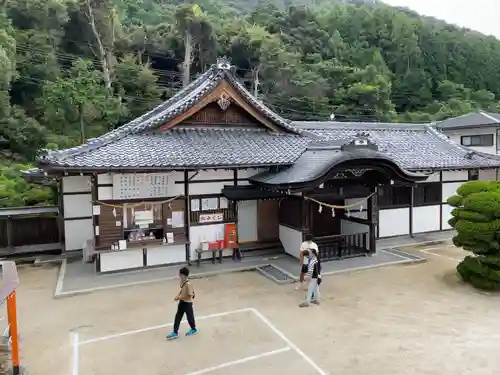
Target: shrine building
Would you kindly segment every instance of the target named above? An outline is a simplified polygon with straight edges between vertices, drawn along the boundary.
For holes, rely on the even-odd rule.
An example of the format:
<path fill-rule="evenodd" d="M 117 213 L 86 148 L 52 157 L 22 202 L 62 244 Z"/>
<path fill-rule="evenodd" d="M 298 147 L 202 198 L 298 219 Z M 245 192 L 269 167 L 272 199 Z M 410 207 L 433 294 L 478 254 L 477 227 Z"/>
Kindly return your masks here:
<path fill-rule="evenodd" d="M 192 263 L 201 253 L 204 258 L 213 256 L 207 249 L 238 247 L 243 254 L 250 250 L 282 247 L 283 252 L 298 258 L 299 247 L 306 234 L 314 234 L 323 261 L 375 254 L 377 238 L 447 230 L 451 211 L 446 201 L 463 182 L 473 179 L 496 179 L 500 157 L 470 150 L 453 142 L 433 127 L 423 124 L 356 123 L 342 122 L 292 122 L 275 113 L 250 93 L 235 77 L 228 59 L 219 59 L 216 65 L 164 103 L 119 128 L 74 148 L 47 152 L 39 158 L 39 167 L 45 174 L 58 180 L 66 252 L 91 249 L 98 273 L 170 264 Z M 223 252 L 230 256 L 232 249 Z"/>

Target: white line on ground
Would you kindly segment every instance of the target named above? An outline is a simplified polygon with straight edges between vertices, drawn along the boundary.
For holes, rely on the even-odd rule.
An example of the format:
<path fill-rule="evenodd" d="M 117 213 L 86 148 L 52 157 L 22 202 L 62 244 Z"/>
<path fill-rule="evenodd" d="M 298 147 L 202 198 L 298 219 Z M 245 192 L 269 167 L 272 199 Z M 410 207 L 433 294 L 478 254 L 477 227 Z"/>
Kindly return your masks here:
<path fill-rule="evenodd" d="M 161 325 L 153 326 L 135 330 L 123 332 L 115 334 L 100 337 L 79 342 L 79 346 L 97 342 L 121 337 L 155 330 L 161 329 L 172 326 L 173 322 Z M 253 309 L 249 308 L 244 308 L 246 309 L 241 309 L 218 313 L 197 317 L 196 316 L 196 320 L 203 320 L 217 317 L 221 317 L 234 314 L 246 312 L 253 312 Z"/>
<path fill-rule="evenodd" d="M 63 259 L 62 263 L 61 264 L 57 280 L 55 294 L 56 296 L 62 292 L 64 278 L 65 276 L 67 264 L 67 259 Z"/>
<path fill-rule="evenodd" d="M 252 307 L 251 311 L 258 317 L 276 334 L 284 341 L 295 351 L 307 362 L 315 369 L 318 374 L 323 375 L 327 375 L 327 373 L 323 370 L 308 356 L 292 342 L 272 323 L 261 313 Z"/>
<path fill-rule="evenodd" d="M 407 257 L 403 255 L 392 252 L 387 251 L 383 249 L 379 250 L 378 251 L 394 256 L 407 260 L 414 260 L 414 259 Z M 395 251 L 397 251 L 396 249 Z"/>
<path fill-rule="evenodd" d="M 450 238 L 445 238 L 433 240 L 420 241 L 416 242 L 410 242 L 402 244 L 396 244 L 398 245 L 380 247 L 376 250 L 391 249 L 398 249 L 404 247 L 414 246 L 430 244 L 434 244 L 437 242 L 445 242 L 450 240 L 454 237 L 448 237 Z"/>
<path fill-rule="evenodd" d="M 186 374 L 187 375 L 199 375 L 204 374 L 215 371 L 221 369 L 241 364 L 259 359 L 292 350 L 293 349 L 289 346 L 276 350 L 267 352 L 252 356 L 247 357 L 237 360 L 228 362 L 215 366 Z"/>
<path fill-rule="evenodd" d="M 78 375 L 79 371 L 79 348 L 78 350 L 79 344 L 79 336 L 77 332 L 73 332 L 73 344 L 72 342 L 73 350 L 73 356 L 72 371 L 72 375 Z"/>
<path fill-rule="evenodd" d="M 421 250 L 419 251 L 425 254 L 431 255 L 443 258 L 457 262 L 461 262 L 461 260 L 454 258 L 446 256 L 436 253 L 431 252 L 428 250 Z"/>
<path fill-rule="evenodd" d="M 54 297 L 57 298 L 74 296 L 82 294 L 87 294 L 93 292 L 126 287 L 135 286 L 153 283 L 175 280 L 179 278 L 177 276 L 158 278 L 147 280 L 143 280 L 132 282 L 111 285 L 75 290 L 66 292 L 60 291 L 62 290 L 64 275 L 66 272 L 66 266 L 64 269 L 64 273 L 61 272 L 63 265 L 61 265 L 61 270 L 59 274 L 58 283 Z M 258 264 L 239 267 L 238 268 L 224 269 L 200 273 L 193 273 L 192 278 L 200 278 L 238 272 L 243 271 L 250 270 L 270 264 L 271 263 L 261 263 L 263 264 Z M 61 284 L 59 286 L 59 279 L 61 280 Z M 148 272 L 144 270 L 141 272 Z"/>
<path fill-rule="evenodd" d="M 406 260 L 397 261 L 393 262 L 387 262 L 371 265 L 342 269 L 333 271 L 323 272 L 322 271 L 322 276 L 326 276 L 345 273 L 371 269 L 379 268 L 387 266 L 392 266 L 402 264 L 418 263 L 423 261 L 427 261 L 423 257 L 422 261 L 406 258 Z"/>

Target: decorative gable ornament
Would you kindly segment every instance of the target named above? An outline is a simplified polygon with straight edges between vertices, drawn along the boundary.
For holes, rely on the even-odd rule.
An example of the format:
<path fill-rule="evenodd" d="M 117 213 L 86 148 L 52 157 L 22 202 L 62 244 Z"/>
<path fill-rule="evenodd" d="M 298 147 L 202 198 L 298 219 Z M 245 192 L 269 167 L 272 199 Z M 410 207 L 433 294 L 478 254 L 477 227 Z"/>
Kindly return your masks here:
<path fill-rule="evenodd" d="M 226 70 L 230 70 L 231 68 L 231 61 L 228 57 L 224 56 L 217 59 L 217 68 L 219 69 Z"/>
<path fill-rule="evenodd" d="M 231 102 L 228 95 L 224 93 L 223 94 L 222 93 L 217 101 L 217 103 L 224 112 L 229 106 L 230 106 Z"/>
<path fill-rule="evenodd" d="M 370 149 L 376 151 L 378 151 L 378 145 L 370 140 L 369 138 L 369 134 L 365 133 L 358 133 L 350 142 L 345 144 L 341 146 L 341 150 L 343 151 L 359 149 Z"/>

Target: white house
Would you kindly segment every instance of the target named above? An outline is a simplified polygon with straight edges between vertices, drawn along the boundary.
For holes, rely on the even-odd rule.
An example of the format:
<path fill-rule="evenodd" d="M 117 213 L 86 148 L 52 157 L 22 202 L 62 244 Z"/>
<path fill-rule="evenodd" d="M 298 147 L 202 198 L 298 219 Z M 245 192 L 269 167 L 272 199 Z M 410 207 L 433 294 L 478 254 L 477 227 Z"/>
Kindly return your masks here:
<path fill-rule="evenodd" d="M 436 124 L 436 128 L 441 131 L 453 141 L 463 146 L 468 147 L 477 151 L 493 154 L 499 154 L 500 146 L 499 140 L 500 118 L 500 114 L 494 113 L 489 113 L 482 110 L 472 113 L 457 117 L 447 119 Z"/>

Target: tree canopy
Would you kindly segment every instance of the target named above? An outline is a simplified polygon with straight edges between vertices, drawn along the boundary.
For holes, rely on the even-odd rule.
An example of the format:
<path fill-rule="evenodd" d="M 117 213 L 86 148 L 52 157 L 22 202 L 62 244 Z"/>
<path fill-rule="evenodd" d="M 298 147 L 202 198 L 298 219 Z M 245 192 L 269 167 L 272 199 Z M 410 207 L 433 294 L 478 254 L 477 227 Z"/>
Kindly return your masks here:
<path fill-rule="evenodd" d="M 38 149 L 70 147 L 121 125 L 166 99 L 213 64 L 217 56 L 230 56 L 241 81 L 275 111 L 290 119 L 327 120 L 333 112 L 338 120 L 414 122 L 439 120 L 473 111 L 478 108 L 500 112 L 500 40 L 401 9 L 390 7 L 375 0 L 201 0 L 197 1 L 131 0 L 0 0 L 0 162 L 12 168 L 13 163 L 33 163 Z M 18 200 L 1 198 L 8 195 L 0 186 L 0 205 L 18 204 Z"/>

